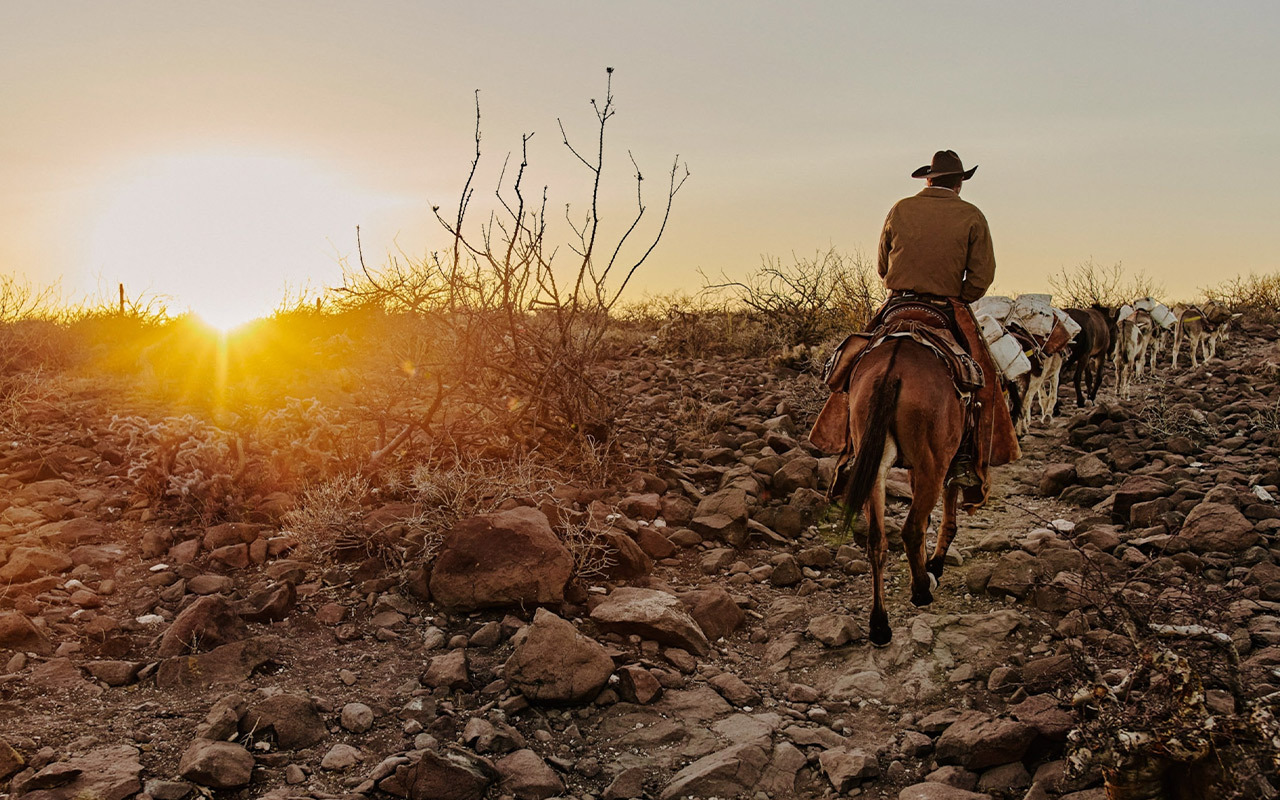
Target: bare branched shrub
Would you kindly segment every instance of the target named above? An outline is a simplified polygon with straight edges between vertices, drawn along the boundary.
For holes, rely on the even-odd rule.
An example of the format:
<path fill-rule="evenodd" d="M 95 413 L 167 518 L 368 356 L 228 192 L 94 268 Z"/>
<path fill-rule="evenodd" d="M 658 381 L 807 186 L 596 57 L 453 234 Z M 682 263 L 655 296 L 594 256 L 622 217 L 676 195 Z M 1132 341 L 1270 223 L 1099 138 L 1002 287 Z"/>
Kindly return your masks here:
<path fill-rule="evenodd" d="M 711 290 L 726 291 L 758 320 L 770 334 L 775 347 L 788 347 L 796 345 L 816 346 L 833 336 L 863 330 L 885 298 L 885 290 L 873 264 L 859 252 L 844 254 L 833 248 L 806 259 L 793 255 L 790 265 L 775 257 L 765 256 L 761 267 L 741 281 L 725 281 L 706 287 Z"/>
<path fill-rule="evenodd" d="M 603 103 L 592 102 L 597 124 L 593 151 L 578 150 L 561 124 L 562 143 L 589 173 L 593 188 L 582 212 L 565 211 L 572 232 L 565 257 L 548 239 L 547 188 L 531 200 L 524 185 L 530 134 L 522 137 L 519 161 L 509 174 L 505 165 L 495 193 L 496 207 L 479 225 L 471 222 L 476 176 L 481 159 L 480 114 L 477 100 L 474 159 L 456 208 L 447 214 L 435 206 L 436 220 L 452 240 L 449 249 L 419 259 L 402 255 L 380 269 L 370 269 L 361 255 L 359 269 L 351 268 L 337 294 L 345 303 L 418 316 L 446 329 L 449 346 L 436 348 L 437 361 L 429 371 L 436 376 L 436 398 L 448 393 L 454 404 L 468 405 L 517 449 L 526 452 L 554 442 L 560 447 L 584 438 L 608 442 L 622 396 L 601 376 L 600 367 L 612 347 L 608 336 L 621 295 L 662 238 L 674 199 L 689 174 L 677 157 L 670 171 L 658 219 L 644 241 L 635 241 L 648 214 L 642 174 L 633 160 L 637 210 L 617 238 L 607 242 L 600 226 L 601 185 L 605 172 L 605 130 L 615 111 L 610 69 Z"/>
<path fill-rule="evenodd" d="M 1233 313 L 1246 313 L 1255 318 L 1269 319 L 1273 321 L 1280 317 L 1280 273 L 1259 274 L 1251 273 L 1246 277 L 1238 276 L 1213 287 L 1202 289 L 1202 293 L 1207 301 L 1218 305 Z"/>
<path fill-rule="evenodd" d="M 1158 439 L 1166 441 L 1175 437 L 1185 437 L 1200 443 L 1217 441 L 1221 433 L 1219 427 L 1211 423 L 1208 417 L 1191 403 L 1173 400 L 1176 395 L 1172 384 L 1168 377 L 1158 377 L 1146 389 L 1145 393 L 1135 409 L 1137 420 L 1146 432 Z"/>
<path fill-rule="evenodd" d="M 1062 307 L 1088 308 L 1095 304 L 1114 308 L 1146 296 L 1158 296 L 1163 288 L 1153 279 L 1140 271 L 1131 275 L 1126 273 L 1121 261 L 1109 266 L 1100 265 L 1090 259 L 1072 269 L 1062 268 L 1058 274 L 1048 277 L 1055 296 L 1055 305 Z"/>

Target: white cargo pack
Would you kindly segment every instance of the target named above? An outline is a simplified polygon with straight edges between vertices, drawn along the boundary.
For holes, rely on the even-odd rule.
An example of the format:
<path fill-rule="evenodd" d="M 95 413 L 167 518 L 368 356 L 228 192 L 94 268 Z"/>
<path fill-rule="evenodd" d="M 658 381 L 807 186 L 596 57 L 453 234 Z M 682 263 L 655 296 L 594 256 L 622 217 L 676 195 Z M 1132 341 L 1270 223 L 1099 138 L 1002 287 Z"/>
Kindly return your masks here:
<path fill-rule="evenodd" d="M 1009 380 L 1013 380 L 1030 371 L 1031 365 L 1024 352 L 1020 343 L 1010 334 L 1006 334 L 990 344 L 990 350 L 997 369 L 1001 370 Z"/>
<path fill-rule="evenodd" d="M 1056 316 L 1050 302 L 1052 296 L 1040 294 L 1019 295 L 1013 305 L 1012 310 L 1007 322 L 1019 324 L 1023 329 L 1034 336 L 1047 338 L 1052 332 L 1054 327 Z"/>
<path fill-rule="evenodd" d="M 1148 296 L 1135 301 L 1133 305 L 1137 310 L 1148 312 L 1157 325 L 1166 330 L 1172 328 L 1177 318 L 1168 307 L 1153 298 Z"/>
<path fill-rule="evenodd" d="M 1134 315 L 1135 310 L 1132 306 L 1125 304 L 1120 307 L 1117 311 L 1116 323 L 1118 323 Z"/>
<path fill-rule="evenodd" d="M 977 320 L 981 330 L 984 339 L 989 345 L 1007 334 L 999 320 L 988 314 L 983 314 L 978 316 Z"/>
<path fill-rule="evenodd" d="M 1080 325 L 1065 311 L 1061 309 L 1054 308 L 1055 315 L 1070 335 L 1073 340 L 1082 330 Z"/>
<path fill-rule="evenodd" d="M 971 304 L 971 309 L 976 317 L 980 317 L 985 314 L 992 316 L 998 321 L 1003 323 L 1009 315 L 1012 309 L 1014 302 L 1010 297 L 989 295 L 981 298 Z"/>

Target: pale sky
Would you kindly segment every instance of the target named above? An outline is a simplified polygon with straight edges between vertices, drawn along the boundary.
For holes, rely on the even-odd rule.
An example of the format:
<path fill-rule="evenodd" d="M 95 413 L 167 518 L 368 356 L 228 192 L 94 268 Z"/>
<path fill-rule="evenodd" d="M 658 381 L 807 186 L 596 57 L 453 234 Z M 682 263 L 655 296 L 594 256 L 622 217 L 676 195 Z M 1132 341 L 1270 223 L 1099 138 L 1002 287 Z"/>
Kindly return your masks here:
<path fill-rule="evenodd" d="M 1152 274 L 1175 300 L 1237 274 L 1280 269 L 1280 86 L 1280 5 L 1268 2 L 690 2 L 441 2 L 0 0 L 0 270 L 80 296 L 99 285 L 173 294 L 179 307 L 226 296 L 264 313 L 289 285 L 336 283 L 339 257 L 354 255 L 355 226 L 361 224 L 367 260 L 380 262 L 388 251 L 423 252 L 444 243 L 428 209 L 455 204 L 473 150 L 474 90 L 481 91 L 485 156 L 475 208 L 486 215 L 501 160 L 531 131 L 529 187 L 549 186 L 549 207 L 583 206 L 590 178 L 563 149 L 556 119 L 586 148 L 594 129 L 589 98 L 603 99 L 605 66 L 613 66 L 617 114 L 607 135 L 605 223 L 620 224 L 631 211 L 630 149 L 645 174 L 651 215 L 659 212 L 664 175 L 677 153 L 691 172 L 660 246 L 636 280 L 641 292 L 699 288 L 698 271 L 740 277 L 758 266 L 762 255 L 807 255 L 830 247 L 872 254 L 888 206 L 922 187 L 908 174 L 944 147 L 981 166 L 963 194 L 988 215 L 996 247 L 998 290 L 1048 292 L 1047 275 L 1090 259 Z"/>

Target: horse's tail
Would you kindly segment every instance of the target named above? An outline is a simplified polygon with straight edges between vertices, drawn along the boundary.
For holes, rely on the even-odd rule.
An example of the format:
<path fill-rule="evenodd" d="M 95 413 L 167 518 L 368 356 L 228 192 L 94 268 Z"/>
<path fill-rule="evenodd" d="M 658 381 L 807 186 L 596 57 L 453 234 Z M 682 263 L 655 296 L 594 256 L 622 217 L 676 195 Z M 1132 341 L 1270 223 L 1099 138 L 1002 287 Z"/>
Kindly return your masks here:
<path fill-rule="evenodd" d="M 873 388 L 871 412 L 847 480 L 844 497 L 844 508 L 845 525 L 849 527 L 870 496 L 877 480 L 891 421 L 897 406 L 901 385 L 901 378 L 893 373 L 893 364 L 896 358 L 896 348 L 885 372 Z"/>

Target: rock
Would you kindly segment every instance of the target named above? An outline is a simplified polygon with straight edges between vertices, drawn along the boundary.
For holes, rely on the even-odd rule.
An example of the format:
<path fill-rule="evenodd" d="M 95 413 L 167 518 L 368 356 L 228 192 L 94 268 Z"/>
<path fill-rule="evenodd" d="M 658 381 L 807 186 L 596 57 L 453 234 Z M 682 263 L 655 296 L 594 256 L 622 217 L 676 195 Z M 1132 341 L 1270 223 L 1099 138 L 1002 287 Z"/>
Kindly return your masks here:
<path fill-rule="evenodd" d="M 699 759 L 678 772 L 663 790 L 660 796 L 661 800 L 676 800 L 680 798 L 705 798 L 721 796 L 734 797 L 754 789 L 769 761 L 769 756 L 759 744 L 747 743 L 732 746 Z"/>
<path fill-rule="evenodd" d="M 1118 523 L 1130 523 L 1132 507 L 1137 504 L 1144 503 L 1167 496 L 1173 492 L 1173 487 L 1163 480 L 1147 475 L 1130 475 L 1116 490 L 1112 510 L 1113 516 Z"/>
<path fill-rule="evenodd" d="M 30 800 L 123 800 L 136 794 L 142 789 L 141 777 L 142 769 L 137 748 L 125 745 L 95 749 L 83 755 L 45 766 L 34 773 L 15 777 L 10 787 L 13 798 L 24 797 Z"/>
<path fill-rule="evenodd" d="M 800 582 L 803 577 L 800 567 L 795 557 L 790 554 L 783 554 L 776 559 L 769 580 L 772 585 L 780 587 L 792 586 Z"/>
<path fill-rule="evenodd" d="M 315 705 L 310 698 L 293 694 L 279 694 L 251 704 L 239 723 L 239 732 L 259 736 L 266 732 L 274 733 L 277 746 L 283 750 L 305 749 L 319 743 L 327 734 L 327 729 Z"/>
<path fill-rule="evenodd" d="M 406 797 L 410 800 L 482 800 L 490 786 L 498 777 L 496 771 L 486 762 L 451 749 L 440 753 L 425 750 L 419 761 L 406 769 L 403 779 Z"/>
<path fill-rule="evenodd" d="M 745 613 L 724 588 L 717 586 L 681 593 L 679 598 L 689 610 L 691 615 L 710 642 L 730 635 L 745 622 Z"/>
<path fill-rule="evenodd" d="M 283 620 L 293 611 L 297 603 L 297 590 L 293 583 L 285 581 L 255 593 L 246 599 L 240 607 L 240 616 L 247 621 L 265 623 Z"/>
<path fill-rule="evenodd" d="M 1229 552 L 1240 552 L 1258 543 L 1259 537 L 1253 526 L 1236 507 L 1224 503 L 1202 502 L 1191 510 L 1176 538 L 1196 552 L 1222 551 Z"/>
<path fill-rule="evenodd" d="M 942 783 L 930 781 L 906 787 L 898 794 L 899 800 L 993 800 L 990 794 L 972 792 Z"/>
<path fill-rule="evenodd" d="M 541 800 L 562 793 L 565 788 L 564 783 L 550 766 L 533 750 L 520 749 L 497 761 L 495 767 L 501 777 L 501 790 L 505 793 L 513 795 L 519 800 Z"/>
<path fill-rule="evenodd" d="M 1097 488 L 1109 484 L 1113 478 L 1113 474 L 1109 467 L 1098 456 L 1090 454 L 1081 457 L 1075 461 L 1076 481 L 1084 486 Z"/>
<path fill-rule="evenodd" d="M 24 614 L 15 611 L 0 613 L 0 650 L 8 649 L 48 654 L 54 650 L 52 644 L 41 630 L 34 625 Z"/>
<path fill-rule="evenodd" d="M 248 702 L 242 694 L 230 693 L 218 699 L 210 709 L 203 722 L 196 729 L 196 736 L 203 739 L 222 740 L 230 740 L 238 731 L 239 720 L 247 708 Z"/>
<path fill-rule="evenodd" d="M 662 694 L 662 686 L 650 671 L 638 665 L 628 665 L 618 669 L 616 673 L 619 679 L 618 689 L 619 693 L 625 701 L 644 705 L 654 702 Z"/>
<path fill-rule="evenodd" d="M 1022 599 L 1030 591 L 1035 579 L 1036 557 L 1023 550 L 1015 550 L 1004 554 L 994 568 L 986 585 L 986 591 L 993 594 L 1003 594 Z"/>
<path fill-rule="evenodd" d="M 0 738 L 0 781 L 4 781 L 24 767 L 26 763 L 23 757 L 11 746 L 4 740 Z"/>
<path fill-rule="evenodd" d="M 824 773 L 837 793 L 842 794 L 857 786 L 862 780 L 879 776 L 880 770 L 876 757 L 860 749 L 833 748 L 822 752 L 819 757 L 819 762 Z"/>
<path fill-rule="evenodd" d="M 353 733 L 364 733 L 372 728 L 375 717 L 373 710 L 368 706 L 362 703 L 348 703 L 343 708 L 340 715 L 340 724 L 342 728 Z"/>
<path fill-rule="evenodd" d="M 183 656 L 167 659 L 160 664 L 156 674 L 156 684 L 159 689 L 192 688 L 211 685 L 234 684 L 246 679 L 257 669 L 274 660 L 280 652 L 280 641 L 271 637 L 258 637 L 221 646 L 207 653 L 196 656 Z"/>
<path fill-rule="evenodd" d="M 72 568 L 73 564 L 72 560 L 64 554 L 42 548 L 19 546 L 10 553 L 8 559 L 0 568 L 0 585 L 27 582 L 46 575 L 63 572 Z"/>
<path fill-rule="evenodd" d="M 710 647 L 706 636 L 678 598 L 668 593 L 656 590 L 621 586 L 590 612 L 591 619 L 603 629 L 626 635 L 635 634 L 648 639 L 701 654 L 707 653 Z"/>
<path fill-rule="evenodd" d="M 255 762 L 253 756 L 243 746 L 231 742 L 197 739 L 183 752 L 178 769 L 181 777 L 203 786 L 219 789 L 238 788 L 249 784 Z"/>
<path fill-rule="evenodd" d="M 509 510 L 471 518 L 459 522 L 447 536 L 432 571 L 429 590 L 436 601 L 447 608 L 465 610 L 512 605 L 540 605 L 563 602 L 565 586 L 573 572 L 573 558 L 555 535 L 545 515 L 534 508 L 519 507 Z"/>
<path fill-rule="evenodd" d="M 460 648 L 443 655 L 433 657 L 421 678 L 423 685 L 433 688 L 441 687 L 451 691 L 466 687 L 470 685 L 467 654 L 465 648 Z"/>
<path fill-rule="evenodd" d="M 937 742 L 935 756 L 939 763 L 959 764 L 970 770 L 979 770 L 988 767 L 1020 760 L 1033 739 L 1034 729 L 1023 723 L 1012 720 L 993 717 L 978 711 L 966 711 L 942 733 Z"/>
<path fill-rule="evenodd" d="M 775 496 L 780 499 L 786 498 L 797 489 L 801 488 L 816 489 L 818 485 L 818 460 L 810 456 L 801 456 L 792 459 L 779 469 L 772 475 L 771 483 Z"/>
<path fill-rule="evenodd" d="M 646 770 L 641 767 L 628 767 L 619 773 L 604 791 L 603 800 L 635 800 L 642 797 L 644 793 L 643 783 L 646 776 Z"/>
<path fill-rule="evenodd" d="M 332 746 L 325 755 L 320 764 L 321 769 L 329 771 L 345 771 L 357 765 L 363 758 L 363 754 L 357 747 L 340 743 Z"/>
<path fill-rule="evenodd" d="M 1039 482 L 1038 488 L 1041 495 L 1049 497 L 1056 497 L 1075 480 L 1075 467 L 1070 464 L 1051 464 L 1046 466 Z"/>
<path fill-rule="evenodd" d="M 579 702 L 593 698 L 605 684 L 613 670 L 613 660 L 603 646 L 582 634 L 569 622 L 544 609 L 538 609 L 531 625 L 524 629 L 521 639 L 506 664 L 503 674 L 509 684 L 532 702 L 553 703 Z"/>
<path fill-rule="evenodd" d="M 607 529 L 599 532 L 598 536 L 605 546 L 610 562 L 604 572 L 611 580 L 630 580 L 648 574 L 652 571 L 653 563 L 650 557 L 630 535 L 617 530 Z"/>
<path fill-rule="evenodd" d="M 93 677 L 113 687 L 125 686 L 134 682 L 145 663 L 111 660 L 89 661 L 84 666 Z"/>
<path fill-rule="evenodd" d="M 652 559 L 660 559 L 672 556 L 676 551 L 676 545 L 658 530 L 651 527 L 642 527 L 635 533 L 634 538 L 637 544 L 646 555 Z"/>
<path fill-rule="evenodd" d="M 733 673 L 724 672 L 711 678 L 708 682 L 723 697 L 734 706 L 740 707 L 758 705 L 761 699 L 761 695 Z"/>
<path fill-rule="evenodd" d="M 177 656 L 189 652 L 199 652 L 242 639 L 247 629 L 222 595 L 210 595 L 199 598 L 179 614 L 161 637 L 157 653 L 161 657 Z"/>
<path fill-rule="evenodd" d="M 849 615 L 841 614 L 824 614 L 813 618 L 808 627 L 806 633 L 827 647 L 839 647 L 866 636 L 858 620 Z"/>
<path fill-rule="evenodd" d="M 243 523 L 227 523 L 208 528 L 202 540 L 204 549 L 210 551 L 225 547 L 241 544 L 247 545 L 257 539 L 263 528 L 259 525 Z"/>

